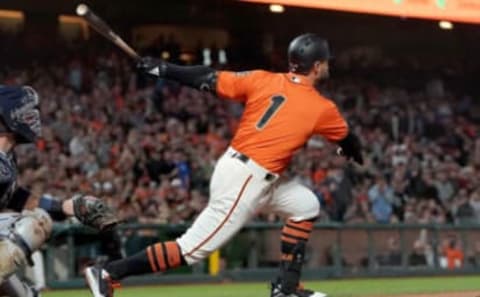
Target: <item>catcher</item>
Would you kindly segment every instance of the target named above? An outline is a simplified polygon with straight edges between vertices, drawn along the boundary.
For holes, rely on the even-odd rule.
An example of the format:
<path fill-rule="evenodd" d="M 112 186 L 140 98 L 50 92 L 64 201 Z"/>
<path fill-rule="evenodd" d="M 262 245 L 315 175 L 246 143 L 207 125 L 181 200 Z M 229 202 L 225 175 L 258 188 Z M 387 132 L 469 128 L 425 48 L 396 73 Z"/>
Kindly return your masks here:
<path fill-rule="evenodd" d="M 21 297 L 39 296 L 38 292 L 20 280 L 15 273 L 23 265 L 33 265 L 31 254 L 42 246 L 48 239 L 52 229 L 52 220 L 63 220 L 70 216 L 75 216 L 82 223 L 102 231 L 113 227 L 118 221 L 111 210 L 100 200 L 91 196 L 77 195 L 62 202 L 50 197 L 35 197 L 25 188 L 17 186 L 17 167 L 13 149 L 17 144 L 32 143 L 41 135 L 41 127 L 40 114 L 38 108 L 39 99 L 35 90 L 26 86 L 0 86 L 0 296 Z M 27 204 L 38 206 L 29 210 L 24 209 Z"/>

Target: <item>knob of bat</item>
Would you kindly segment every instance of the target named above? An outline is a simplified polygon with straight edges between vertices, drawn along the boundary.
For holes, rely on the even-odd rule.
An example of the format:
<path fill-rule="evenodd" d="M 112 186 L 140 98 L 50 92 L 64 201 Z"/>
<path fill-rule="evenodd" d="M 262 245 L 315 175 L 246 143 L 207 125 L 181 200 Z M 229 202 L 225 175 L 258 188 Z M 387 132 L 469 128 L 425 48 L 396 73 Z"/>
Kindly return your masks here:
<path fill-rule="evenodd" d="M 79 4 L 76 9 L 76 11 L 77 15 L 82 16 L 86 15 L 89 9 L 87 5 L 83 4 Z"/>
<path fill-rule="evenodd" d="M 336 151 L 336 154 L 339 156 L 344 156 L 344 153 L 342 148 L 340 147 L 338 147 Z"/>

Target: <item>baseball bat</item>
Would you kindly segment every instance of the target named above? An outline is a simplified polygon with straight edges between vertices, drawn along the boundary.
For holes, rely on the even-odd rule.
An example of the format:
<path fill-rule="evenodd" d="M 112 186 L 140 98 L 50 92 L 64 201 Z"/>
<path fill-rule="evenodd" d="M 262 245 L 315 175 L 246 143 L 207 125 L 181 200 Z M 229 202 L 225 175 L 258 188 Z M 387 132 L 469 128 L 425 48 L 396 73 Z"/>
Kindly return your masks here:
<path fill-rule="evenodd" d="M 83 4 L 79 4 L 76 9 L 77 15 L 85 19 L 90 26 L 99 33 L 112 42 L 116 45 L 131 57 L 135 60 L 140 60 L 140 57 L 136 51 L 132 48 L 119 36 L 113 31 L 107 23 L 106 23 L 91 10 L 87 5 Z"/>

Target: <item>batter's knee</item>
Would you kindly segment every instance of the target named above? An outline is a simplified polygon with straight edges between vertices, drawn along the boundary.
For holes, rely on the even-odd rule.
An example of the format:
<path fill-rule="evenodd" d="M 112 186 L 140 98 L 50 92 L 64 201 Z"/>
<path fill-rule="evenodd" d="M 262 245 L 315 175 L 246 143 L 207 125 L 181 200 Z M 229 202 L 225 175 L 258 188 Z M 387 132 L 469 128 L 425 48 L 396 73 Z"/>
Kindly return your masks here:
<path fill-rule="evenodd" d="M 320 203 L 316 196 L 312 192 L 311 195 L 308 195 L 301 197 L 302 201 L 301 205 L 294 211 L 288 219 L 295 221 L 300 221 L 316 219 L 320 214 Z"/>
<path fill-rule="evenodd" d="M 177 240 L 177 243 L 181 249 L 182 255 L 187 265 L 193 265 L 207 258 L 210 254 L 214 252 L 214 251 L 207 250 L 205 247 L 201 248 L 197 248 L 193 247 L 189 248 L 184 243 L 183 245 L 181 240 Z"/>

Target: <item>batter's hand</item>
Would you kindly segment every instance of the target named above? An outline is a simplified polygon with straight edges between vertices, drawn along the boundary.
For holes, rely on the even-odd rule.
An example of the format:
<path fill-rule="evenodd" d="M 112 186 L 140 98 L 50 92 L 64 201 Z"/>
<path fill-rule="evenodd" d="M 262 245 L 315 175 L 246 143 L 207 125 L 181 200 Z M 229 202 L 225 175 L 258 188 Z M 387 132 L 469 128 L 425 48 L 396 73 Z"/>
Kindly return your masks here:
<path fill-rule="evenodd" d="M 337 154 L 340 155 L 345 156 L 348 160 L 352 159 L 357 163 L 361 165 L 363 165 L 364 162 L 363 157 L 361 151 L 361 144 L 359 138 L 354 134 L 350 132 L 344 139 L 338 142 L 338 143 L 340 147 L 337 151 Z"/>
<path fill-rule="evenodd" d="M 357 163 L 361 165 L 363 165 L 364 162 L 363 157 L 361 154 L 361 153 L 356 154 L 352 154 L 349 156 L 345 154 L 344 150 L 340 147 L 338 147 L 336 153 L 337 155 L 346 157 L 348 160 L 352 159 Z"/>
<path fill-rule="evenodd" d="M 153 76 L 160 77 L 164 77 L 166 68 L 166 62 L 160 59 L 158 59 L 151 57 L 142 57 L 139 61 L 136 66 L 140 71 Z"/>

